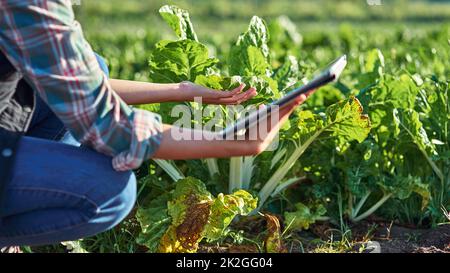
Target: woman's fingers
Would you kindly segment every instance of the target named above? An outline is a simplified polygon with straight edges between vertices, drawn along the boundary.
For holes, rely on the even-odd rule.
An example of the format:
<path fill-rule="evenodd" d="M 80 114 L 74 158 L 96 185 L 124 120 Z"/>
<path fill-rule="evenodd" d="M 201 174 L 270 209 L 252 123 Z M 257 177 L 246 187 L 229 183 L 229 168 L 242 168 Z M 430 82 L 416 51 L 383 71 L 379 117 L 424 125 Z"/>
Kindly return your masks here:
<path fill-rule="evenodd" d="M 243 83 L 241 84 L 237 87 L 234 89 L 230 91 L 224 91 L 220 92 L 222 98 L 223 97 L 231 97 L 237 94 L 238 94 L 245 88 L 246 84 Z"/>
<path fill-rule="evenodd" d="M 214 99 L 223 98 L 227 98 L 232 97 L 240 93 L 244 89 L 246 85 L 244 83 L 240 85 L 232 90 L 228 91 L 221 91 L 207 88 L 205 87 L 201 87 L 204 88 L 203 92 L 203 98 L 209 98 Z"/>
<path fill-rule="evenodd" d="M 201 92 L 203 100 L 205 103 L 228 104 L 238 104 L 243 102 L 257 95 L 256 88 L 249 88 L 246 92 L 242 92 L 246 85 L 243 83 L 237 87 L 232 90 L 228 91 L 220 91 L 207 88 L 203 87 L 202 88 Z"/>
<path fill-rule="evenodd" d="M 246 92 L 242 92 L 246 85 L 243 83 L 237 87 L 232 90 L 228 91 L 220 91 L 200 86 L 198 86 L 200 92 L 198 93 L 202 98 L 205 103 L 216 104 L 231 105 L 235 104 L 239 104 L 248 100 L 257 95 L 257 90 L 253 87 L 249 88 Z M 300 96 L 295 99 L 294 103 L 297 103 L 297 105 L 304 102 L 308 96 L 309 96 L 316 91 L 312 90 L 305 94 Z"/>
<path fill-rule="evenodd" d="M 255 96 L 256 96 L 257 93 L 255 88 L 250 88 L 246 91 L 241 93 L 234 94 L 233 96 L 229 97 L 209 98 L 204 98 L 205 102 L 207 103 L 228 104 L 238 104 L 243 102 Z M 230 92 L 236 92 L 236 90 L 234 90 Z"/>

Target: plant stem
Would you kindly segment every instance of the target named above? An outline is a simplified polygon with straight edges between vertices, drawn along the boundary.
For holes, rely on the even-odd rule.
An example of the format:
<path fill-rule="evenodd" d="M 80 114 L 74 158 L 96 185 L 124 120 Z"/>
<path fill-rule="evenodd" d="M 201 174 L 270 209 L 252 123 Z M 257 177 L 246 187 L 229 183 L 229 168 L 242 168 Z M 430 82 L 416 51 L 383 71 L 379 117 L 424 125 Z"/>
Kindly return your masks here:
<path fill-rule="evenodd" d="M 242 187 L 242 165 L 243 157 L 232 157 L 231 159 L 230 157 L 229 177 L 229 193 L 232 193 L 234 190 L 243 188 Z"/>
<path fill-rule="evenodd" d="M 371 192 L 372 191 L 368 191 L 360 200 L 354 210 L 351 211 L 351 215 L 350 218 L 353 219 L 357 216 L 360 210 L 365 203 L 369 196 L 370 196 Z"/>
<path fill-rule="evenodd" d="M 385 194 L 380 200 L 369 209 L 365 212 L 357 217 L 356 216 L 353 220 L 353 222 L 358 222 L 366 218 L 376 211 L 379 207 L 385 203 L 392 195 L 390 192 L 389 194 Z"/>
<path fill-rule="evenodd" d="M 205 160 L 211 179 L 215 174 L 219 174 L 219 169 L 218 165 L 217 160 L 216 158 L 209 158 L 205 159 Z"/>
<path fill-rule="evenodd" d="M 296 148 L 289 158 L 287 159 L 285 163 L 280 166 L 265 184 L 260 191 L 259 196 L 260 200 L 258 210 L 260 209 L 267 199 L 275 189 L 281 180 L 283 179 L 290 169 L 314 140 L 323 132 L 323 129 L 319 130 L 312 136 L 302 145 Z"/>
<path fill-rule="evenodd" d="M 253 175 L 254 165 L 253 165 L 255 157 L 253 156 L 247 156 L 243 158 L 243 162 L 242 179 L 242 188 L 245 189 L 249 189 L 251 181 L 252 175 Z"/>
<path fill-rule="evenodd" d="M 181 179 L 185 178 L 185 177 L 181 172 L 175 165 L 172 161 L 166 160 L 157 159 L 153 159 L 153 161 L 159 165 L 175 182 Z"/>
<path fill-rule="evenodd" d="M 276 188 L 271 194 L 271 197 L 273 197 L 275 196 L 286 188 L 290 186 L 299 182 L 303 178 L 297 177 L 293 177 L 279 184 Z"/>

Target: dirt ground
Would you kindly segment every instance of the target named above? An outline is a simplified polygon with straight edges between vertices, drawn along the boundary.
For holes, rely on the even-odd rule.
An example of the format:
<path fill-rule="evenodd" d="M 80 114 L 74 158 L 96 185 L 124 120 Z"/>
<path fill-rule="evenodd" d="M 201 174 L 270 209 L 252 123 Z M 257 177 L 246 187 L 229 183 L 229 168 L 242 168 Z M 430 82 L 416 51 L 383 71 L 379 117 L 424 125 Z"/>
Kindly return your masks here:
<path fill-rule="evenodd" d="M 385 226 L 378 229 L 373 239 L 371 240 L 377 240 L 380 244 L 382 253 L 411 253 L 409 252 L 418 253 L 450 253 L 450 225 L 441 225 L 434 229 L 422 230 L 413 229 L 399 226 L 393 226 L 389 228 Z"/>
<path fill-rule="evenodd" d="M 332 227 L 329 223 L 313 224 L 308 231 L 303 231 L 296 234 L 295 239 L 287 238 L 283 242 L 289 252 L 358 252 L 381 253 L 450 253 L 450 225 L 446 224 L 430 229 L 420 229 L 398 225 L 382 221 L 373 220 L 360 223 L 350 227 L 352 232 L 351 241 L 344 246 L 337 244 L 331 244 L 330 241 L 339 242 L 341 239 L 341 232 Z M 220 247 L 204 245 L 200 246 L 199 252 L 239 253 L 252 253 L 261 251 L 261 248 L 254 244 L 232 245 L 234 244 L 222 244 Z M 258 234 L 265 226 L 265 220 L 261 217 L 256 217 L 239 224 L 234 228 L 241 228 L 248 234 Z"/>

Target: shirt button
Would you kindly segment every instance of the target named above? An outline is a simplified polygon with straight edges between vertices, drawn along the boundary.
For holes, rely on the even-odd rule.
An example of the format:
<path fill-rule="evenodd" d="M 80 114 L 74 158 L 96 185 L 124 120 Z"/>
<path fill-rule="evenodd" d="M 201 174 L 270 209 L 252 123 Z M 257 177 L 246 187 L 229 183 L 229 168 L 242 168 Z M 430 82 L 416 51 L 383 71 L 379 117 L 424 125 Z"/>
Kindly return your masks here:
<path fill-rule="evenodd" d="M 4 150 L 3 148 L 2 155 L 4 157 L 10 157 L 12 154 L 13 153 L 11 149 L 7 148 L 5 148 Z"/>
<path fill-rule="evenodd" d="M 24 106 L 23 111 L 28 113 L 32 112 L 32 109 L 29 107 L 25 107 Z"/>

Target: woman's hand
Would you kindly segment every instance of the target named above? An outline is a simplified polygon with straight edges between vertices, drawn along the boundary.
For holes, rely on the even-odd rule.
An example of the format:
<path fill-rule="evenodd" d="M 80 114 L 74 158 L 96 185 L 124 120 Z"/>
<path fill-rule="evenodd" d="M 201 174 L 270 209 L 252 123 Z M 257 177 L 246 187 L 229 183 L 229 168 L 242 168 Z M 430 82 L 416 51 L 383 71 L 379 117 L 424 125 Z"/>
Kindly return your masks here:
<path fill-rule="evenodd" d="M 312 90 L 305 94 L 298 97 L 291 103 L 279 109 L 278 115 L 278 119 L 273 122 L 272 118 L 267 118 L 260 121 L 256 126 L 260 127 L 264 126 L 268 129 L 264 130 L 259 130 L 259 128 L 255 131 L 259 133 L 256 139 L 252 140 L 246 140 L 247 151 L 248 155 L 255 155 L 260 153 L 266 150 L 267 148 L 273 141 L 283 124 L 288 120 L 290 115 L 292 114 L 296 107 L 306 101 L 307 97 L 312 94 L 316 90 Z M 263 134 L 260 132 L 267 132 Z"/>
<path fill-rule="evenodd" d="M 228 91 L 221 91 L 208 88 L 202 86 L 191 82 L 186 81 L 181 83 L 180 84 L 180 95 L 181 97 L 180 101 L 193 101 L 195 97 L 201 97 L 203 103 L 212 104 L 219 104 L 226 105 L 239 104 L 248 100 L 257 95 L 256 89 L 252 87 L 246 91 L 242 92 L 245 87 L 245 84 L 242 84 L 236 88 L 232 90 Z"/>

